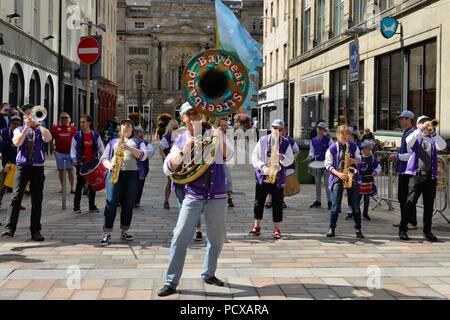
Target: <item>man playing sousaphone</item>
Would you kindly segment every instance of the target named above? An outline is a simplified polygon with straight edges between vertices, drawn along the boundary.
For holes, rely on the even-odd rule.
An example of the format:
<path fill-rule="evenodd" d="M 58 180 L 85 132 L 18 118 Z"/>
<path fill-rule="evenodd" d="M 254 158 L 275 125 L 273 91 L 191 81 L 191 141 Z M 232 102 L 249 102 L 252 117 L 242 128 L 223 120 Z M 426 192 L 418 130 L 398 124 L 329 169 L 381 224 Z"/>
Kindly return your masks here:
<path fill-rule="evenodd" d="M 274 226 L 273 235 L 274 239 L 281 239 L 281 234 L 279 225 L 283 219 L 283 192 L 286 180 L 286 167 L 290 166 L 294 161 L 293 151 L 288 139 L 282 136 L 281 131 L 286 127 L 283 120 L 278 119 L 272 122 L 271 134 L 265 136 L 260 139 L 252 154 L 252 164 L 255 169 L 256 177 L 255 203 L 254 208 L 255 223 L 250 233 L 251 236 L 259 236 L 261 231 L 261 222 L 263 217 L 264 205 L 268 194 L 272 194 L 272 211 Z"/>
<path fill-rule="evenodd" d="M 409 135 L 406 139 L 407 146 L 411 156 L 408 161 L 405 173 L 413 176 L 407 200 L 405 209 L 402 213 L 399 231 L 399 236 L 401 240 L 409 240 L 407 233 L 410 219 L 409 215 L 413 212 L 413 208 L 415 207 L 420 196 L 423 196 L 424 211 L 423 212 L 423 234 L 425 239 L 431 242 L 438 241 L 437 237 L 431 232 L 434 203 L 436 192 L 438 169 L 438 163 L 437 152 L 446 149 L 446 141 L 436 132 L 437 120 L 433 121 L 426 116 L 420 116 L 417 121 L 417 129 Z"/>
<path fill-rule="evenodd" d="M 324 183 L 327 187 L 327 182 L 329 178 L 329 172 L 325 168 L 323 164 L 325 157 L 326 152 L 330 146 L 334 143 L 330 136 L 327 133 L 327 125 L 323 122 L 319 122 L 316 126 L 317 135 L 311 140 L 309 153 L 308 160 L 314 162 L 310 164 L 310 173 L 314 175 L 316 188 L 316 199 L 314 203 L 309 208 L 321 208 L 322 177 L 324 177 Z M 328 210 L 332 209 L 331 208 L 331 192 L 326 186 L 326 192 L 328 204 Z M 318 167 L 313 167 L 314 164 L 318 164 Z"/>
<path fill-rule="evenodd" d="M 93 123 L 89 115 L 83 115 L 80 119 L 80 130 L 75 135 L 72 140 L 70 156 L 76 169 L 77 179 L 74 200 L 74 206 L 73 211 L 78 214 L 82 214 L 80 207 L 82 191 L 86 183 L 86 179 L 80 172 L 82 167 L 93 160 L 101 157 L 104 151 L 104 146 L 101 137 L 97 132 L 93 130 Z M 96 191 L 90 186 L 88 187 L 89 209 L 90 212 L 99 212 L 99 209 L 96 207 L 95 202 Z"/>
<path fill-rule="evenodd" d="M 181 277 L 185 261 L 187 250 L 201 214 L 205 215 L 207 238 L 207 249 L 202 276 L 205 283 L 222 287 L 225 283 L 215 277 L 217 262 L 223 246 L 226 231 L 225 226 L 225 210 L 227 203 L 227 191 L 226 178 L 223 166 L 225 161 L 231 161 L 234 153 L 234 149 L 227 137 L 220 129 L 213 129 L 205 134 L 214 136 L 216 140 L 216 152 L 212 162 L 207 169 L 205 173 L 185 186 L 186 195 L 181 208 L 177 224 L 175 228 L 170 251 L 169 264 L 164 287 L 158 292 L 158 296 L 167 296 L 175 293 Z M 193 146 L 200 142 L 196 137 L 202 133 L 201 116 L 189 103 L 185 103 L 180 110 L 180 115 L 187 128 L 186 132 L 178 138 L 164 162 L 164 173 L 168 176 L 173 176 L 181 167 L 185 159 L 185 155 L 189 156 Z M 208 156 L 204 154 L 202 158 Z"/>

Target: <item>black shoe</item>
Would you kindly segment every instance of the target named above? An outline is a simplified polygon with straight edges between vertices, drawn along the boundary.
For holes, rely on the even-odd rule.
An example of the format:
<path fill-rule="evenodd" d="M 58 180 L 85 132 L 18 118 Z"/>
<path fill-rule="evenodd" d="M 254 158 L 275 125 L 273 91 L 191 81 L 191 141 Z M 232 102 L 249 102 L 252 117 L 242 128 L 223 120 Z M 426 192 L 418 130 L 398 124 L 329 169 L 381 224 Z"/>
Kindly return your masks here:
<path fill-rule="evenodd" d="M 170 209 L 169 202 L 165 201 L 167 202 L 164 202 L 164 209 Z"/>
<path fill-rule="evenodd" d="M 362 230 L 356 230 L 356 235 L 357 239 L 364 239 L 364 236 L 362 232 L 360 231 Z"/>
<path fill-rule="evenodd" d="M 196 235 L 194 239 L 194 240 L 199 242 L 202 241 L 203 241 L 203 236 L 201 231 L 197 231 Z"/>
<path fill-rule="evenodd" d="M 207 279 L 204 279 L 204 281 L 206 284 L 222 287 L 226 284 L 225 283 L 214 276 Z"/>
<path fill-rule="evenodd" d="M 160 297 L 165 297 L 176 293 L 176 289 L 175 289 L 168 285 L 166 285 L 161 289 L 159 290 L 158 295 Z"/>
<path fill-rule="evenodd" d="M 80 208 L 74 208 L 73 211 L 77 214 L 81 214 L 82 212 Z"/>
<path fill-rule="evenodd" d="M 335 230 L 334 228 L 330 228 L 327 234 L 325 235 L 329 238 L 335 237 Z"/>
<path fill-rule="evenodd" d="M 89 209 L 89 212 L 92 213 L 99 213 L 100 211 L 100 209 L 95 206 L 95 207 Z"/>
<path fill-rule="evenodd" d="M 393 224 L 393 227 L 399 228 L 400 227 L 400 223 L 397 223 Z"/>
<path fill-rule="evenodd" d="M 285 210 L 287 207 L 286 203 L 283 201 L 282 206 Z"/>
<path fill-rule="evenodd" d="M 101 241 L 100 240 L 100 245 L 104 247 L 109 246 L 111 243 L 111 235 L 104 235 Z"/>
<path fill-rule="evenodd" d="M 399 231 L 399 236 L 400 240 L 402 240 L 406 241 L 410 240 L 409 235 L 408 237 L 407 232 L 403 231 Z"/>
<path fill-rule="evenodd" d="M 371 220 L 370 216 L 364 216 L 363 219 L 363 221 L 371 221 Z"/>
<path fill-rule="evenodd" d="M 331 210 L 332 206 L 332 202 L 330 200 L 328 203 L 328 210 Z"/>
<path fill-rule="evenodd" d="M 232 199 L 230 197 L 228 200 L 228 207 L 235 207 L 235 206 Z"/>
<path fill-rule="evenodd" d="M 321 206 L 321 202 L 316 201 L 309 207 L 312 208 L 320 208 Z"/>
<path fill-rule="evenodd" d="M 122 232 L 121 235 L 121 240 L 126 241 L 132 241 L 134 240 L 133 236 L 125 232 Z"/>
<path fill-rule="evenodd" d="M 7 237 L 14 238 L 14 232 L 10 229 L 5 229 L 3 233 L 2 232 L 1 237 Z"/>
<path fill-rule="evenodd" d="M 438 240 L 436 236 L 431 233 L 426 233 L 428 234 L 424 234 L 424 237 L 427 241 L 432 242 L 437 242 Z"/>
<path fill-rule="evenodd" d="M 348 214 L 345 219 L 346 220 L 353 220 L 353 215 L 352 214 Z"/>
<path fill-rule="evenodd" d="M 37 232 L 33 233 L 32 234 L 31 239 L 34 241 L 41 242 L 45 240 L 44 238 L 38 230 Z"/>

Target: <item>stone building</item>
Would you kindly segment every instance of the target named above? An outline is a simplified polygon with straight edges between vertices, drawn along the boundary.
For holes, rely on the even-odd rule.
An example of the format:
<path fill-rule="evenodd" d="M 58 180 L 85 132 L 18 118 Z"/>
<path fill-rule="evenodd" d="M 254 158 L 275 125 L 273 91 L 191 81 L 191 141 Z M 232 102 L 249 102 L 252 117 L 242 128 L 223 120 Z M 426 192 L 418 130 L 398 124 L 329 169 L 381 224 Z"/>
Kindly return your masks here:
<path fill-rule="evenodd" d="M 431 0 L 334 0 L 330 1 L 290 0 L 289 47 L 289 76 L 290 100 L 289 104 L 294 122 L 294 136 L 299 137 L 308 137 L 311 124 L 321 118 L 325 119 L 332 131 L 339 125 L 346 122 L 357 127 L 360 131 L 366 128 L 370 128 L 381 141 L 394 141 L 399 145 L 401 133 L 396 117 L 403 110 L 411 110 L 417 115 L 423 114 L 441 119 L 440 133 L 450 138 L 450 114 L 445 111 L 450 99 L 450 56 L 446 53 L 450 52 L 450 2 Z M 396 35 L 388 39 L 382 36 L 379 25 L 380 19 L 393 16 L 400 24 Z M 349 71 L 349 45 L 357 36 L 357 32 L 360 56 L 359 71 L 351 75 Z"/>
<path fill-rule="evenodd" d="M 132 1 L 118 0 L 118 29 L 117 68 L 118 90 L 118 116 L 124 118 L 133 113 L 141 113 L 145 120 L 155 119 L 161 113 L 166 112 L 174 115 L 185 99 L 181 90 L 181 76 L 185 66 L 192 57 L 203 50 L 215 47 L 215 29 L 216 25 L 214 3 L 210 0 L 176 0 L 172 1 L 154 0 L 150 2 L 146 1 Z M 261 39 L 262 33 L 257 22 L 253 31 L 253 20 L 260 21 L 262 1 L 250 1 L 224 1 L 235 13 L 239 17 L 245 17 L 244 23 L 250 32 L 257 38 Z M 260 2 L 261 6 L 254 6 Z"/>

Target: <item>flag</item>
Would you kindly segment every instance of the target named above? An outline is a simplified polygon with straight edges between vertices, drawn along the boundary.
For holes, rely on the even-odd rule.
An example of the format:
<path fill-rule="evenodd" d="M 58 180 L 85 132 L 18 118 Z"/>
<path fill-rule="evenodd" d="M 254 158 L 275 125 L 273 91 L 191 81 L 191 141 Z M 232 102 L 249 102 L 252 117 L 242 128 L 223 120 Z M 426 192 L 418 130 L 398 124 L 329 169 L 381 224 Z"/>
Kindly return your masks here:
<path fill-rule="evenodd" d="M 216 32 L 217 49 L 229 52 L 229 53 L 238 57 L 245 66 L 247 68 L 250 79 L 250 90 L 246 101 L 244 104 L 244 111 L 249 115 L 251 115 L 251 109 L 257 105 L 257 93 L 255 79 L 259 78 L 259 72 L 255 70 L 259 67 L 264 66 L 263 60 L 263 56 L 261 51 L 262 45 L 258 43 L 242 25 L 234 13 L 219 0 L 215 0 L 215 5 L 217 21 Z"/>

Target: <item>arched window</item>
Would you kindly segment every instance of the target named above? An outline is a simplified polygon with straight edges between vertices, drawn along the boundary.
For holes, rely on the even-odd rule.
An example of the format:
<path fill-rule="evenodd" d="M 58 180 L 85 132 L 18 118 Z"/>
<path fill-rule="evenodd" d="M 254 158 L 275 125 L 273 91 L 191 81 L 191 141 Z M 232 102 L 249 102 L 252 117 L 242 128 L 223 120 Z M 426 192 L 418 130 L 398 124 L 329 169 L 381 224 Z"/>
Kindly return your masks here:
<path fill-rule="evenodd" d="M 37 71 L 35 70 L 32 74 L 30 81 L 29 94 L 29 103 L 33 104 L 34 105 L 40 105 L 41 103 L 41 83 L 39 75 Z"/>
<path fill-rule="evenodd" d="M 136 75 L 135 74 L 135 78 L 136 88 L 139 88 L 139 86 L 144 84 L 144 80 L 143 82 L 144 77 L 142 73 L 140 72 L 142 71 L 138 71 Z"/>
<path fill-rule="evenodd" d="M 51 77 L 49 75 L 45 84 L 45 88 L 44 107 L 47 109 L 48 115 L 45 121 L 46 123 L 47 128 L 49 128 L 51 124 L 50 125 L 50 120 L 53 119 L 54 105 L 54 88 L 53 81 Z"/>
<path fill-rule="evenodd" d="M 5 102 L 3 100 L 3 73 L 1 65 L 0 66 L 0 103 L 1 103 Z"/>
<path fill-rule="evenodd" d="M 17 62 L 12 68 L 9 80 L 9 102 L 12 107 L 22 106 L 24 103 L 24 78 L 22 68 Z"/>

